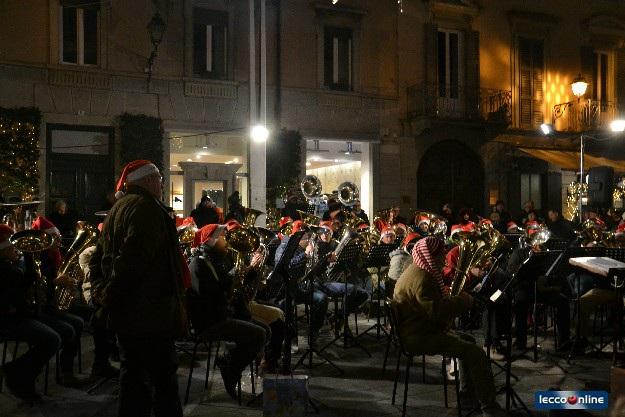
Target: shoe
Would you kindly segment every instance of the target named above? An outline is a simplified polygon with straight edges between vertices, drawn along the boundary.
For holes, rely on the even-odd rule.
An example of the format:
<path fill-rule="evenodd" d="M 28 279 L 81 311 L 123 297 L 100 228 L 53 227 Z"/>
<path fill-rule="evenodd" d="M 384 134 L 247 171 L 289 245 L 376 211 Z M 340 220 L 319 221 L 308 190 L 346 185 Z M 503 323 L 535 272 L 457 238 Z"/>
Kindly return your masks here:
<path fill-rule="evenodd" d="M 119 369 L 114 367 L 107 361 L 98 364 L 94 363 L 91 372 L 91 377 L 104 378 L 113 378 L 119 375 Z"/>
<path fill-rule="evenodd" d="M 234 372 L 231 368 L 230 362 L 227 357 L 222 356 L 215 361 L 220 370 L 225 389 L 231 398 L 236 400 L 238 398 L 237 393 L 236 387 L 239 380 L 240 380 L 240 376 L 237 377 Z"/>

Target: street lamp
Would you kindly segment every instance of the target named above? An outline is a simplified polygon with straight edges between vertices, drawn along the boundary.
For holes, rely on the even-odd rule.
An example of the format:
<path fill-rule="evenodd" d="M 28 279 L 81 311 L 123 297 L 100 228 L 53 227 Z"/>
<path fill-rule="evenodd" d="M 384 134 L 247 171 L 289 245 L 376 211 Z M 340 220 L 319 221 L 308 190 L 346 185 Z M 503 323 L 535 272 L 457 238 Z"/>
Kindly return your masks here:
<path fill-rule="evenodd" d="M 269 136 L 269 131 L 266 126 L 262 125 L 257 125 L 253 127 L 252 128 L 250 134 L 251 137 L 254 142 L 261 143 L 266 142 Z"/>
<path fill-rule="evenodd" d="M 157 55 L 157 51 L 158 47 L 162 41 L 166 27 L 166 23 L 161 17 L 158 11 L 152 18 L 148 24 L 147 28 L 151 43 L 152 43 L 153 49 L 148 60 L 146 71 L 148 75 L 147 82 L 149 86 L 153 70 L 154 61 Z"/>
<path fill-rule="evenodd" d="M 577 74 L 579 75 L 573 80 L 571 84 L 571 88 L 573 93 L 578 99 L 578 101 L 579 101 L 586 91 L 588 86 L 588 84 L 585 79 L 581 74 Z"/>

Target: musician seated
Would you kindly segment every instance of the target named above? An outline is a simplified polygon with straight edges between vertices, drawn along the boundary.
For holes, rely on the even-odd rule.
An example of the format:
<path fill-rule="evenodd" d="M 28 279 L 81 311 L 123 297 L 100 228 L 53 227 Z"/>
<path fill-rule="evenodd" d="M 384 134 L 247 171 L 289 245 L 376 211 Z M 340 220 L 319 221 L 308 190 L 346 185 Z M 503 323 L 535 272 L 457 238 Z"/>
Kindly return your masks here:
<path fill-rule="evenodd" d="M 381 231 L 380 238 L 378 243 L 381 244 L 390 245 L 395 244 L 395 243 L 397 236 L 392 226 L 385 226 Z"/>
<path fill-rule="evenodd" d="M 425 216 L 421 216 L 417 219 L 417 232 L 421 237 L 425 237 L 429 235 L 429 230 L 430 220 Z"/>
<path fill-rule="evenodd" d="M 560 287 L 549 283 L 544 275 L 548 266 L 541 270 L 524 270 L 524 275 L 517 277 L 513 295 L 514 299 L 513 311 L 515 322 L 515 331 L 516 339 L 513 347 L 520 353 L 527 350 L 527 330 L 528 314 L 534 302 L 534 281 L 536 281 L 536 301 L 555 307 L 556 311 L 556 325 L 559 341 L 557 351 L 565 351 L 569 348 L 570 334 L 570 314 L 569 299 L 563 294 Z M 508 261 L 507 270 L 508 274 L 512 275 L 518 272 L 521 266 L 529 257 L 532 252 L 539 252 L 543 249 L 538 245 L 527 247 L 518 247 L 512 252 Z"/>
<path fill-rule="evenodd" d="M 222 357 L 217 359 L 217 363 L 220 369 L 226 391 L 231 397 L 236 399 L 236 386 L 241 377 L 242 372 L 263 350 L 266 338 L 266 331 L 260 326 L 248 321 L 234 319 L 228 297 L 233 284 L 233 279 L 230 274 L 230 267 L 227 258 L 228 250 L 224 235 L 226 227 L 222 225 L 211 224 L 203 227 L 196 233 L 196 242 L 199 246 L 197 253 L 192 258 L 189 265 L 191 273 L 192 287 L 188 291 L 188 307 L 192 325 L 198 335 L 214 338 L 236 344 Z"/>
<path fill-rule="evenodd" d="M 62 257 L 59 250 L 60 234 L 57 228 L 46 218 L 39 216 L 32 223 L 32 230 L 42 230 L 54 236 L 56 241 L 51 248 L 41 253 L 41 274 L 46 277 L 47 285 L 47 293 L 45 299 L 41 303 L 42 308 L 38 316 L 38 320 L 53 328 L 62 337 L 62 346 L 60 357 L 61 378 L 59 382 L 63 385 L 74 386 L 80 383 L 73 373 L 73 362 L 77 352 L 85 321 L 77 315 L 59 310 L 55 294 L 55 286 L 59 285 L 71 289 L 75 284 L 72 279 L 66 276 L 58 276 L 58 269 L 62 262 Z"/>
<path fill-rule="evenodd" d="M 411 252 L 415 244 L 422 236 L 418 233 L 413 232 L 407 235 L 404 239 L 400 247 L 389 253 L 390 262 L 388 272 L 388 280 L 385 286 L 385 292 L 388 297 L 392 297 L 395 284 L 401 275 L 408 267 L 413 262 Z"/>
<path fill-rule="evenodd" d="M 601 306 L 610 304 L 615 305 L 617 302 L 617 294 L 612 288 L 606 278 L 587 272 L 580 272 L 579 276 L 575 273 L 570 274 L 566 279 L 570 287 L 572 298 L 580 297 L 579 328 L 579 332 L 578 339 L 574 348 L 575 353 L 580 354 L 584 353 L 589 344 L 588 339 L 590 332 L 591 323 L 590 316 Z"/>
<path fill-rule="evenodd" d="M 507 416 L 496 401 L 496 394 L 493 377 L 488 360 L 484 351 L 474 343 L 474 339 L 470 336 L 449 330 L 452 319 L 469 310 L 473 304 L 473 297 L 464 292 L 457 296 L 450 296 L 444 285 L 442 277 L 442 268 L 444 257 L 444 242 L 434 237 L 427 237 L 418 241 L 412 251 L 413 262 L 401 276 L 396 284 L 393 298 L 398 310 L 398 330 L 407 350 L 415 354 L 442 355 L 459 358 L 460 362 L 461 389 L 464 394 L 470 396 L 473 390 L 479 402 L 484 416 Z"/>
<path fill-rule="evenodd" d="M 343 319 L 358 309 L 362 304 L 368 300 L 369 294 L 363 289 L 349 283 L 333 281 L 319 283 L 319 288 L 332 297 L 341 297 L 346 295 L 345 316 Z M 337 254 L 334 252 L 338 246 L 338 242 L 332 238 L 334 232 L 331 222 L 321 221 L 320 226 L 323 231 L 319 233 L 318 250 L 319 259 L 326 258 L 330 254 L 330 261 L 335 263 Z M 324 277 L 327 279 L 333 279 L 336 277 Z M 323 276 L 320 281 L 325 281 Z"/>
<path fill-rule="evenodd" d="M 7 363 L 0 369 L 0 373 L 4 375 L 7 387 L 11 393 L 23 401 L 32 402 L 40 398 L 35 389 L 35 381 L 45 365 L 54 355 L 61 346 L 61 337 L 55 330 L 36 319 L 36 315 L 33 305 L 28 299 L 28 292 L 35 282 L 35 275 L 27 276 L 19 267 L 20 257 L 14 246 L 8 241 L 13 231 L 10 227 L 2 224 L 0 228 L 0 340 L 8 341 L 13 340 L 22 342 L 29 347 L 27 352 Z"/>
<path fill-rule="evenodd" d="M 299 282 L 305 273 L 307 259 L 312 256 L 313 249 L 309 241 L 309 237 L 305 235 L 300 241 L 298 246 L 292 257 L 288 262 L 288 266 L 287 270 L 291 279 L 289 288 L 290 294 L 295 304 L 308 304 L 312 301 L 310 308 L 310 316 L 313 339 L 318 335 L 319 331 L 323 324 L 328 307 L 328 300 L 326 294 L 322 291 L 316 288 L 312 288 L 312 295 L 309 291 L 309 286 L 305 283 Z M 275 253 L 275 264 L 277 265 L 283 254 L 288 244 L 290 237 L 286 236 L 282 240 Z M 304 228 L 304 224 L 301 220 L 293 221 L 291 234 L 297 233 Z M 279 304 L 282 308 L 284 305 L 284 299 Z"/>

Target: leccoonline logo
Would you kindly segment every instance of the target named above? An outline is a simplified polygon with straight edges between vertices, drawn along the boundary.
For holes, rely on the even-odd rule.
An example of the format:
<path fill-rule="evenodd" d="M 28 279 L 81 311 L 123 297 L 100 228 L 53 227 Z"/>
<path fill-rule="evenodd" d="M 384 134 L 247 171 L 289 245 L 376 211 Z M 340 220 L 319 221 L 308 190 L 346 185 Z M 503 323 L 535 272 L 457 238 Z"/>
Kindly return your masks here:
<path fill-rule="evenodd" d="M 559 409 L 576 409 L 599 410 L 604 410 L 608 409 L 608 393 L 605 391 L 537 391 L 535 395 L 534 405 L 536 409 L 542 410 Z"/>

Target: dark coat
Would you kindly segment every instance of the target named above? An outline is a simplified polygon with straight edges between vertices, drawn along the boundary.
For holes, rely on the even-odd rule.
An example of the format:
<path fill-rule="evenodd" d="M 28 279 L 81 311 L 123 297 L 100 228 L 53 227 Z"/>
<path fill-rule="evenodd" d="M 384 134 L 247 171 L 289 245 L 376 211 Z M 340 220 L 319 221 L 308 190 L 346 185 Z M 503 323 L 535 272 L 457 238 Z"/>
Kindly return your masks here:
<path fill-rule="evenodd" d="M 187 322 L 184 304 L 183 281 L 183 259 L 181 255 L 174 221 L 169 216 L 164 206 L 144 189 L 137 187 L 129 187 L 127 195 L 118 200 L 109 213 L 105 221 L 102 239 L 102 271 L 104 279 L 103 303 L 110 320 L 111 328 L 120 335 L 139 337 L 177 338 L 186 334 Z"/>
<path fill-rule="evenodd" d="M 27 300 L 28 296 L 28 292 L 34 282 L 34 276 L 27 277 L 16 265 L 10 263 L 5 260 L 0 260 L 0 317 L 5 316 L 30 316 L 34 312 Z"/>

